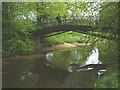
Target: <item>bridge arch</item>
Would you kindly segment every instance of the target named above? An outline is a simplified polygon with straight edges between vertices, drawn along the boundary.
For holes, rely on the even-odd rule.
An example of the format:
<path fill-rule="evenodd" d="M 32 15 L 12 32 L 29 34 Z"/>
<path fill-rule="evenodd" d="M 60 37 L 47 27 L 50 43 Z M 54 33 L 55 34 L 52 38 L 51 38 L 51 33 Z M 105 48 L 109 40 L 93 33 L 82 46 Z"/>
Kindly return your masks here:
<path fill-rule="evenodd" d="M 56 26 L 44 28 L 40 30 L 39 29 L 36 33 L 35 31 L 35 35 L 36 35 L 43 39 L 44 37 L 45 39 L 46 35 L 51 33 L 63 31 L 62 32 L 72 31 L 76 31 L 82 33 L 87 33 L 89 29 L 90 30 L 92 27 L 93 26 L 88 26 L 74 25 L 59 25 L 61 26 Z"/>

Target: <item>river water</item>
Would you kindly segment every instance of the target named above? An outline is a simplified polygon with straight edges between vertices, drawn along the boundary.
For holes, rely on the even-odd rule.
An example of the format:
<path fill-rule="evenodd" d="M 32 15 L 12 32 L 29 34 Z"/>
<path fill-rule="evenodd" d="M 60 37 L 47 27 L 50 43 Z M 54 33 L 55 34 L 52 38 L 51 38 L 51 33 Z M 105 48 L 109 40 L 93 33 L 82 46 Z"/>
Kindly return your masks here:
<path fill-rule="evenodd" d="M 23 58 L 17 57 L 17 60 L 14 58 L 10 60 L 8 60 L 3 58 L 3 87 L 8 88 L 93 88 L 94 86 L 95 81 L 103 77 L 104 73 L 106 72 L 106 68 L 110 65 L 114 57 L 115 60 L 117 56 L 116 53 L 117 53 L 113 48 L 113 47 L 106 47 L 102 45 L 102 48 L 97 46 L 96 47 L 90 46 L 76 47 L 68 48 L 57 50 L 51 51 L 44 54 L 43 55 L 39 54 L 31 56 L 25 56 L 30 58 Z"/>

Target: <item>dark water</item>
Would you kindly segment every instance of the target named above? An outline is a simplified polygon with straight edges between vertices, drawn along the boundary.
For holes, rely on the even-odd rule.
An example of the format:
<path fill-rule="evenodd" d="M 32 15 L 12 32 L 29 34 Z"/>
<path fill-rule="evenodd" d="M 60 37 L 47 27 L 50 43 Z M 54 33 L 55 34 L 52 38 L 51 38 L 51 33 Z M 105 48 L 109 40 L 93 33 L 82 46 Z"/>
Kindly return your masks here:
<path fill-rule="evenodd" d="M 64 49 L 48 52 L 47 54 L 40 58 L 35 58 L 33 55 L 33 58 L 26 59 L 22 60 L 12 60 L 12 64 L 9 60 L 4 61 L 9 63 L 5 65 L 3 65 L 3 87 L 10 88 L 54 88 L 65 88 L 63 87 L 70 88 L 87 88 L 94 87 L 94 82 L 102 77 L 100 76 L 103 75 L 106 70 L 107 66 L 112 62 L 111 57 L 113 57 L 115 60 L 116 56 L 115 55 L 110 57 L 108 58 L 109 62 L 103 58 L 109 57 L 108 56 L 108 53 L 109 55 L 111 50 L 106 52 L 107 46 L 105 50 L 105 48 L 88 46 L 83 46 L 85 47 L 77 47 Z"/>

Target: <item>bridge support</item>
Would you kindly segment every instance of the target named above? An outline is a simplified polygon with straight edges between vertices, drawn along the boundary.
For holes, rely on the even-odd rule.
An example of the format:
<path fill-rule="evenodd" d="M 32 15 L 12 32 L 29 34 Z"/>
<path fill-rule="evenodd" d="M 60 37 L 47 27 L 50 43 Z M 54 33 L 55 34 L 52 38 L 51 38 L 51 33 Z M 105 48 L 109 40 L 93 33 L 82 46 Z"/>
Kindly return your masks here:
<path fill-rule="evenodd" d="M 33 36 L 35 44 L 35 45 L 39 47 L 40 45 L 41 47 L 41 41 L 42 43 L 40 36 L 40 35 L 35 33 Z"/>

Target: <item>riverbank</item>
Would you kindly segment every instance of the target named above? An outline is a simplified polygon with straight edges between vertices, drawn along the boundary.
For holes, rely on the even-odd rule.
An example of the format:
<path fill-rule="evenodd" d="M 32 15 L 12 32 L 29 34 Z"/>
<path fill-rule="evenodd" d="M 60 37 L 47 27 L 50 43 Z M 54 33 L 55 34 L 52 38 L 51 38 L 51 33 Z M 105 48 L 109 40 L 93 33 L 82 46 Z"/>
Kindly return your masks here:
<path fill-rule="evenodd" d="M 90 46 L 92 44 L 90 43 L 85 44 L 87 43 L 79 43 L 75 42 L 77 43 L 67 43 L 59 45 L 55 45 L 54 47 L 50 47 L 43 49 L 46 51 L 57 50 L 65 48 L 75 47 L 80 46 L 78 47 L 85 46 Z"/>
<path fill-rule="evenodd" d="M 27 53 L 13 56 L 9 56 L 5 57 L 3 55 L 3 59 L 6 60 L 20 59 L 20 60 L 32 58 L 37 58 L 44 57 L 44 55 L 48 52 L 53 50 L 57 50 L 66 48 L 75 47 L 80 46 L 78 47 L 85 46 L 89 46 L 92 44 L 90 43 L 85 44 L 87 43 L 67 43 L 53 46 L 48 45 L 50 44 L 43 43 L 39 46 L 36 46 L 39 48 L 34 51 L 29 53 Z"/>

